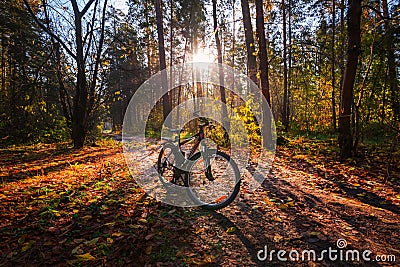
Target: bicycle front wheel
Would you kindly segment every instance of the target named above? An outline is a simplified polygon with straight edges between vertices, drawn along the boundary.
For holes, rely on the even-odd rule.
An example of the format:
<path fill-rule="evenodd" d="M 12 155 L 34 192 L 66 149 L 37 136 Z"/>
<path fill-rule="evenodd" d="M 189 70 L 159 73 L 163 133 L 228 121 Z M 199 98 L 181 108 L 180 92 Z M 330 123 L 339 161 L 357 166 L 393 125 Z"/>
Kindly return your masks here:
<path fill-rule="evenodd" d="M 241 182 L 239 169 L 234 161 L 226 153 L 217 150 L 216 152 L 208 154 L 202 154 L 199 152 L 193 155 L 190 159 L 192 162 L 189 167 L 189 169 L 185 176 L 185 182 L 187 187 L 189 187 L 189 191 L 192 198 L 198 205 L 207 210 L 215 210 L 223 208 L 230 204 L 236 197 L 239 191 Z"/>

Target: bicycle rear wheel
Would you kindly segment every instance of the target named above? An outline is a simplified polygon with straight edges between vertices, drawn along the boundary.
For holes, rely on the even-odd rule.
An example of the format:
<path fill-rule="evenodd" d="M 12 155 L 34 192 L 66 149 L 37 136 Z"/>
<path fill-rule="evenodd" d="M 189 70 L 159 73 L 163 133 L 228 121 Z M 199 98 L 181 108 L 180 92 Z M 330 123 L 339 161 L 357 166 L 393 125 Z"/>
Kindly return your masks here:
<path fill-rule="evenodd" d="M 157 171 L 159 175 L 160 180 L 164 186 L 166 186 L 177 183 L 176 182 L 176 176 L 174 167 L 176 163 L 175 156 L 173 152 L 174 146 L 172 145 L 166 144 L 161 150 L 158 157 L 157 166 Z"/>
<path fill-rule="evenodd" d="M 189 189 L 190 194 L 193 200 L 201 207 L 208 210 L 215 210 L 223 208 L 229 205 L 236 197 L 239 191 L 241 182 L 239 169 L 234 161 L 226 153 L 217 150 L 216 152 L 202 155 L 199 151 L 189 159 L 194 162 L 189 166 L 189 170 L 185 176 L 185 184 Z"/>

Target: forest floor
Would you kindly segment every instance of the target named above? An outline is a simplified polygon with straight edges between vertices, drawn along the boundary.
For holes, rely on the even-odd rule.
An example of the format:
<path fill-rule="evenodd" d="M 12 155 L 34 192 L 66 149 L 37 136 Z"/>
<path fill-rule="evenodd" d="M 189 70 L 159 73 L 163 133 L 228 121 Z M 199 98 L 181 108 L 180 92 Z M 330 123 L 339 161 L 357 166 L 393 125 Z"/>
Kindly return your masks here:
<path fill-rule="evenodd" d="M 126 165 L 121 146 L 116 142 L 104 141 L 97 147 L 87 147 L 81 150 L 70 149 L 68 144 L 38 145 L 0 149 L 0 266 L 85 266 L 89 265 L 122 266 L 365 266 L 400 266 L 400 160 L 398 154 L 391 155 L 391 166 L 389 176 L 387 170 L 389 159 L 384 149 L 370 146 L 363 148 L 363 156 L 354 161 L 338 162 L 334 141 L 322 141 L 297 138 L 278 148 L 273 166 L 263 185 L 253 192 L 241 191 L 237 199 L 228 207 L 216 212 L 205 211 L 197 208 L 179 208 L 160 203 L 145 194 L 130 175 Z M 314 250 L 318 253 L 330 247 L 337 250 L 337 239 L 344 239 L 348 246 L 341 251 L 357 250 L 361 253 L 365 250 L 371 250 L 370 261 L 331 261 L 326 253 L 323 260 L 311 261 L 305 254 L 305 260 L 301 262 L 303 250 Z M 261 262 L 257 256 L 264 256 L 265 245 L 268 252 L 282 250 L 288 251 L 297 250 L 300 255 L 299 261 L 278 261 L 276 251 L 272 261 L 268 258 Z M 396 262 L 379 262 L 373 259 L 378 255 L 382 257 L 392 255 L 396 257 Z"/>

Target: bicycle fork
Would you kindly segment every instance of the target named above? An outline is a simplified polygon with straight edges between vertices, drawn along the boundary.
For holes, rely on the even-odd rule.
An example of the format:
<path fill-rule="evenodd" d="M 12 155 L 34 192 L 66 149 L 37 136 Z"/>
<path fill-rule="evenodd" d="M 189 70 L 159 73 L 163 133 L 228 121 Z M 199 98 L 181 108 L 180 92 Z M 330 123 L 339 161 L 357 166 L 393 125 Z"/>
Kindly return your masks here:
<path fill-rule="evenodd" d="M 211 165 L 211 155 L 215 154 L 216 150 L 214 149 L 208 149 L 207 145 L 205 144 L 204 140 L 202 140 L 200 148 L 200 152 L 202 157 L 203 157 L 203 161 L 205 174 L 208 180 L 210 181 L 214 181 L 215 179 L 212 174 Z"/>

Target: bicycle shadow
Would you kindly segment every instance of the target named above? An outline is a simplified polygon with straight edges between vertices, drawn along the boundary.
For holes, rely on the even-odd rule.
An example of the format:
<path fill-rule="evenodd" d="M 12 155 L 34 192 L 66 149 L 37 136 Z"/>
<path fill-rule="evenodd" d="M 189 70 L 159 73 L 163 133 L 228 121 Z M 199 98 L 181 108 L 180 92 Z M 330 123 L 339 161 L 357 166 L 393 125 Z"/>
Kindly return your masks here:
<path fill-rule="evenodd" d="M 258 252 L 256 245 L 251 242 L 243 233 L 237 225 L 224 215 L 218 212 L 214 211 L 210 213 L 214 218 L 215 219 L 219 221 L 219 225 L 223 228 L 225 233 L 229 228 L 230 228 L 234 227 L 235 229 L 234 233 L 236 236 L 242 243 L 246 248 L 254 263 L 257 263 L 257 266 L 262 266 L 257 257 L 257 250 Z"/>
<path fill-rule="evenodd" d="M 361 252 L 367 248 L 362 244 L 353 243 L 351 239 L 347 239 L 350 243 L 345 250 L 360 250 L 360 261 L 335 260 L 333 261 L 326 255 L 322 260 L 312 261 L 290 261 L 290 258 L 285 262 L 279 261 L 276 254 L 279 249 L 288 252 L 292 249 L 297 250 L 301 256 L 302 251 L 309 250 L 314 250 L 318 258 L 323 250 L 327 250 L 329 248 L 338 249 L 335 238 L 339 236 L 336 230 L 330 230 L 325 223 L 309 215 L 305 212 L 299 212 L 289 208 L 277 211 L 283 221 L 274 220 L 272 208 L 267 208 L 264 210 L 255 209 L 251 199 L 238 202 L 226 209 L 216 212 L 210 213 L 224 232 L 229 232 L 229 228 L 233 227 L 236 229 L 230 233 L 233 237 L 231 240 L 237 239 L 244 247 L 249 255 L 252 262 L 248 265 L 255 266 L 293 266 L 294 263 L 297 266 L 361 266 L 380 266 L 377 262 L 372 262 L 362 261 L 361 256 Z M 317 209 L 320 216 L 327 216 L 330 214 L 348 223 L 357 230 L 360 231 L 359 225 L 351 224 L 346 214 L 340 213 L 340 211 L 332 207 L 333 203 L 328 203 L 317 195 L 307 193 L 303 191 L 295 185 L 281 179 L 273 178 L 268 181 L 264 182 L 260 190 L 269 197 L 273 197 L 285 199 L 289 197 L 295 202 L 299 202 L 300 211 Z M 272 260 L 262 261 L 258 257 L 265 256 L 263 249 L 266 244 L 268 247 L 268 252 L 275 250 Z M 322 229 L 332 233 L 322 238 L 320 233 L 310 237 L 309 233 L 316 232 L 316 229 Z M 351 205 L 345 207 L 347 210 L 354 209 Z M 325 204 L 330 206 L 321 208 Z M 235 209 L 234 213 L 230 212 Z"/>

